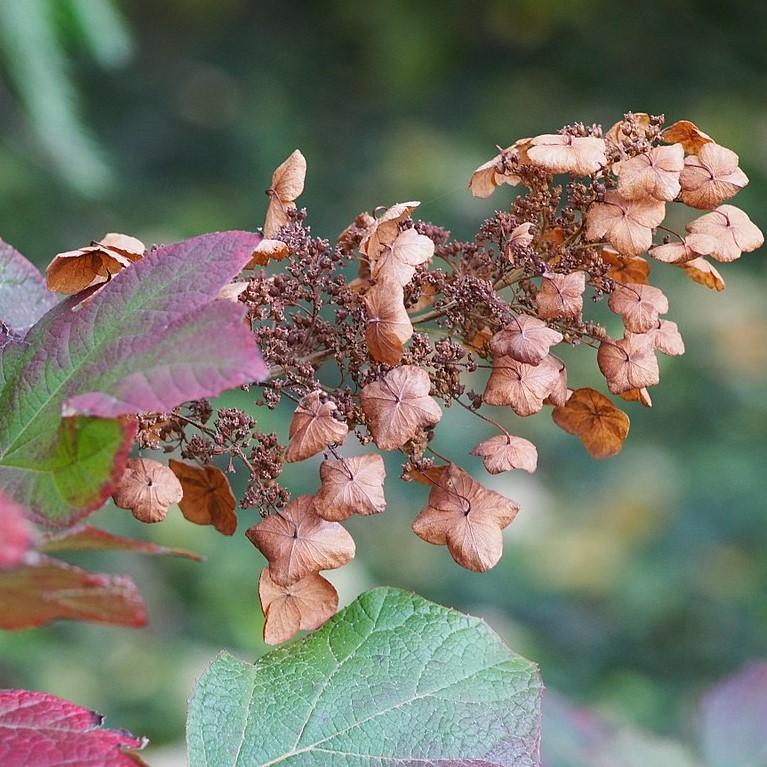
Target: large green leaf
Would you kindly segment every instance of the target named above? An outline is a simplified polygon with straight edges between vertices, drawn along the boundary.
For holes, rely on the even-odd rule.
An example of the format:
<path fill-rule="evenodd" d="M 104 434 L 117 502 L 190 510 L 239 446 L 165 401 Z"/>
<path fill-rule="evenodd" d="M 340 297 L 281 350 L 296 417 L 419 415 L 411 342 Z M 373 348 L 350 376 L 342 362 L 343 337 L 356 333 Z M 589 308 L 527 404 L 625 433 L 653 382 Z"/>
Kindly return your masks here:
<path fill-rule="evenodd" d="M 265 656 L 251 665 L 222 652 L 203 675 L 190 702 L 187 732 L 190 767 L 396 767 L 534 767 L 538 765 L 541 684 L 536 665 L 513 653 L 484 622 L 395 589 L 385 588 L 367 592 L 306 639 Z"/>

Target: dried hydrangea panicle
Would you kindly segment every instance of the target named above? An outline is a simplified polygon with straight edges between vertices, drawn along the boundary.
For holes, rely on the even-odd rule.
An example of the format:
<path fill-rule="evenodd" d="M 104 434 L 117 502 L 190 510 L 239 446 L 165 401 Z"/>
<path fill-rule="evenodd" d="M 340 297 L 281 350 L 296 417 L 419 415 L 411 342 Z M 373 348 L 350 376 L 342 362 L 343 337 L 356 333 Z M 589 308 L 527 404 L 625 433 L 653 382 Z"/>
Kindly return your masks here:
<path fill-rule="evenodd" d="M 430 261 L 434 253 L 434 243 L 430 238 L 418 233 L 414 228 L 403 230 L 390 244 L 384 244 L 381 251 L 372 263 L 372 276 L 376 279 L 390 280 L 402 286 L 407 285 L 413 277 L 416 267 Z"/>
<path fill-rule="evenodd" d="M 532 139 L 527 154 L 530 162 L 551 173 L 570 173 L 581 176 L 589 176 L 598 172 L 607 165 L 604 139 L 596 137 L 580 137 L 567 134 L 543 134 Z"/>
<path fill-rule="evenodd" d="M 726 288 L 725 280 L 714 266 L 704 258 L 700 257 L 687 262 L 680 265 L 690 279 L 710 289 L 720 292 Z"/>
<path fill-rule="evenodd" d="M 213 525 L 216 530 L 225 535 L 233 535 L 237 528 L 236 501 L 227 477 L 219 468 L 213 465 L 207 465 L 200 467 L 172 459 L 169 463 L 171 469 L 183 488 L 183 497 L 179 504 L 183 516 L 189 521 L 199 525 Z"/>
<path fill-rule="evenodd" d="M 530 473 L 536 472 L 538 456 L 537 449 L 533 443 L 523 438 L 502 433 L 482 442 L 472 449 L 471 454 L 482 458 L 484 466 L 489 473 L 496 474 L 516 469 L 522 469 Z"/>
<path fill-rule="evenodd" d="M 538 315 L 541 319 L 555 319 L 570 318 L 575 319 L 579 317 L 583 308 L 583 294 L 586 284 L 586 274 L 580 270 L 568 274 L 548 273 L 543 276 L 541 287 L 535 297 L 535 303 Z"/>
<path fill-rule="evenodd" d="M 608 303 L 610 310 L 621 316 L 626 329 L 633 333 L 644 333 L 658 326 L 659 320 L 659 315 L 667 313 L 669 308 L 668 300 L 661 290 L 650 285 L 632 284 L 617 284 L 609 297 Z"/>
<path fill-rule="evenodd" d="M 650 266 L 646 259 L 638 256 L 624 256 L 610 246 L 600 248 L 600 256 L 603 262 L 610 266 L 605 275 L 617 282 L 628 284 L 647 284 L 650 272 Z"/>
<path fill-rule="evenodd" d="M 268 567 L 262 571 L 259 583 L 259 597 L 265 618 L 263 636 L 266 643 L 272 645 L 280 644 L 288 640 L 301 630 L 311 631 L 317 628 L 336 613 L 338 605 L 338 595 L 332 584 L 317 573 L 312 573 L 290 585 L 278 585 L 272 578 Z"/>
<path fill-rule="evenodd" d="M 511 407 L 517 415 L 524 417 L 537 413 L 543 408 L 544 400 L 561 387 L 560 367 L 545 360 L 538 365 L 531 365 L 519 362 L 508 355 L 493 359 L 493 368 L 484 390 L 482 398 L 486 404 Z"/>
<path fill-rule="evenodd" d="M 582 388 L 574 391 L 565 404 L 553 409 L 552 418 L 557 425 L 564 430 L 579 437 L 591 456 L 598 459 L 608 458 L 621 450 L 629 431 L 630 424 L 629 417 L 614 405 L 606 396 L 591 388 Z"/>
<path fill-rule="evenodd" d="M 326 521 L 316 514 L 312 496 L 304 495 L 293 499 L 282 511 L 267 518 L 247 530 L 246 535 L 268 560 L 271 577 L 276 584 L 285 586 L 295 583 L 311 573 L 337 568 L 351 561 L 355 553 L 354 540 L 339 523 Z"/>
<path fill-rule="evenodd" d="M 511 146 L 503 150 L 490 160 L 479 166 L 473 173 L 469 182 L 468 187 L 473 197 L 486 198 L 492 195 L 496 188 L 504 183 L 514 187 L 522 180 L 518 175 L 512 172 L 508 172 L 502 168 L 504 156 L 516 157 L 523 163 L 527 162 L 526 151 L 530 144 L 531 138 L 523 138 L 518 140 Z"/>
<path fill-rule="evenodd" d="M 738 167 L 739 159 L 736 153 L 715 143 L 706 143 L 699 149 L 697 154 L 686 157 L 680 178 L 681 188 L 680 201 L 693 208 L 712 209 L 724 201 L 732 197 L 748 184 L 748 176 Z"/>
<path fill-rule="evenodd" d="M 375 444 L 382 450 L 391 450 L 399 448 L 419 434 L 423 430 L 433 426 L 441 420 L 442 412 L 436 401 L 429 396 L 431 385 L 428 373 L 424 369 L 410 365 L 403 365 L 389 371 L 384 377 L 365 386 L 360 397 L 362 411 Z"/>
<path fill-rule="evenodd" d="M 607 382 L 608 388 L 613 394 L 619 394 L 628 390 L 645 388 L 655 385 L 659 382 L 659 369 L 654 350 L 653 336 L 645 334 L 629 334 L 625 338 L 618 340 L 607 339 L 601 342 L 597 355 L 598 365 Z"/>
<path fill-rule="evenodd" d="M 653 247 L 649 252 L 650 256 L 663 263 L 682 264 L 712 253 L 717 247 L 717 241 L 711 236 L 704 234 L 688 234 L 683 240 L 667 243 Z"/>
<path fill-rule="evenodd" d="M 287 244 L 280 240 L 264 238 L 257 246 L 254 251 L 251 260 L 246 264 L 245 269 L 252 269 L 258 266 L 264 266 L 273 261 L 281 261 L 289 255 L 289 249 Z"/>
<path fill-rule="evenodd" d="M 314 497 L 314 507 L 317 514 L 328 521 L 342 521 L 353 515 L 369 515 L 384 512 L 386 505 L 383 483 L 386 475 L 383 458 L 377 454 L 368 454 L 334 460 L 325 460 L 320 467 L 321 487 Z"/>
<path fill-rule="evenodd" d="M 286 462 L 296 462 L 304 460 L 323 451 L 331 444 L 341 444 L 349 431 L 346 423 L 333 417 L 338 408 L 332 400 L 323 401 L 323 393 L 318 390 L 310 393 L 301 400 L 294 413 L 289 430 L 290 440 L 286 454 Z"/>
<path fill-rule="evenodd" d="M 136 238 L 118 233 L 108 233 L 99 241 L 79 249 L 57 254 L 46 269 L 47 286 L 50 290 L 67 294 L 77 293 L 89 287 L 104 283 L 127 266 L 143 257 L 145 250 L 144 244 Z"/>
<path fill-rule="evenodd" d="M 688 120 L 681 120 L 674 123 L 663 130 L 660 135 L 661 139 L 667 143 L 678 143 L 682 145 L 686 153 L 691 154 L 696 154 L 706 143 L 713 143 L 713 139 L 701 130 L 692 122 Z"/>
<path fill-rule="evenodd" d="M 550 347 L 559 343 L 563 340 L 563 334 L 551 328 L 541 319 L 528 315 L 520 314 L 513 318 L 509 324 L 492 336 L 489 343 L 491 351 L 494 357 L 509 356 L 518 361 L 533 365 L 539 364 L 549 353 Z"/>
<path fill-rule="evenodd" d="M 499 561 L 503 548 L 502 530 L 513 521 L 519 510 L 518 504 L 485 488 L 464 471 L 454 464 L 450 464 L 432 488 L 426 507 L 419 513 L 412 525 L 413 531 L 424 540 L 435 545 L 447 545 L 451 555 L 456 562 L 467 569 L 479 572 L 487 571 Z"/>
<path fill-rule="evenodd" d="M 412 337 L 413 327 L 404 303 L 404 294 L 402 284 L 390 280 L 384 280 L 375 284 L 364 296 L 364 302 L 367 314 L 366 327 L 366 340 L 370 357 L 374 360 L 392 365 L 398 364 L 402 359 L 405 343 Z"/>
<path fill-rule="evenodd" d="M 723 205 L 689 223 L 686 228 L 692 234 L 703 234 L 712 238 L 717 245 L 708 255 L 720 262 L 730 262 L 738 259 L 742 252 L 750 252 L 764 245 L 764 236 L 760 229 L 753 223 L 745 212 L 732 205 Z"/>
<path fill-rule="evenodd" d="M 303 193 L 307 168 L 306 158 L 297 148 L 288 158 L 276 168 L 272 176 L 271 184 L 266 193 L 269 199 L 264 226 L 264 233 L 267 238 L 272 238 L 289 222 L 288 211 L 296 209 L 295 200 Z"/>
<path fill-rule="evenodd" d="M 164 519 L 171 504 L 181 501 L 183 494 L 182 486 L 173 472 L 165 465 L 151 459 L 136 458 L 128 460 L 125 471 L 112 497 L 115 504 L 120 508 L 131 510 L 135 518 L 146 523 L 156 523 Z"/>
<path fill-rule="evenodd" d="M 605 193 L 603 202 L 596 202 L 590 206 L 586 215 L 586 239 L 593 241 L 605 238 L 622 254 L 628 256 L 638 256 L 652 246 L 653 229 L 661 224 L 665 216 L 665 202 L 651 198 L 645 198 L 634 200 L 626 200 L 614 189 Z"/>
<path fill-rule="evenodd" d="M 620 163 L 617 191 L 626 199 L 641 199 L 649 197 L 663 201 L 673 201 L 681 191 L 680 174 L 685 166 L 684 150 L 680 144 L 656 147 L 645 153 L 641 153 Z"/>

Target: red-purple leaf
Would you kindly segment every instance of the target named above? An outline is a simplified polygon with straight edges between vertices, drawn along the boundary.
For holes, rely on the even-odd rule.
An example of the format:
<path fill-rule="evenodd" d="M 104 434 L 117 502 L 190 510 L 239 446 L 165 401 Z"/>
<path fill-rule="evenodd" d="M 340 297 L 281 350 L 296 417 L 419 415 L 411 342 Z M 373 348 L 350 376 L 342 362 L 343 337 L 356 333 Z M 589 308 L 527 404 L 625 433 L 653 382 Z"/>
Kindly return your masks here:
<path fill-rule="evenodd" d="M 91 573 L 63 562 L 33 552 L 27 554 L 24 563 L 15 569 L 0 571 L 0 629 L 12 630 L 37 627 L 59 619 L 81 620 L 133 627 L 146 625 L 146 612 L 144 604 L 133 581 L 127 577 Z"/>
<path fill-rule="evenodd" d="M 44 279 L 36 267 L 11 246 L 0 239 L 0 323 L 18 332 L 24 331 L 31 326 L 57 302 L 56 296 L 46 288 Z"/>
<path fill-rule="evenodd" d="M 120 272 L 98 292 L 59 304 L 29 331 L 23 344 L 12 343 L 3 347 L 0 368 L 5 385 L 0 394 L 0 482 L 9 496 L 27 506 L 38 520 L 59 526 L 69 524 L 86 514 L 94 500 L 102 499 L 116 446 L 93 431 L 87 445 L 78 445 L 80 455 L 105 457 L 97 469 L 73 475 L 78 462 L 60 459 L 61 441 L 58 431 L 62 415 L 81 414 L 110 418 L 141 411 L 167 411 L 184 401 L 218 394 L 222 390 L 264 378 L 268 372 L 248 328 L 243 324 L 244 304 L 216 300 L 220 290 L 248 261 L 262 236 L 245 232 L 228 232 L 205 235 L 151 251 L 145 258 Z"/>
<path fill-rule="evenodd" d="M 22 563 L 24 557 L 32 542 L 32 531 L 22 507 L 10 500 L 0 493 L 0 570 L 15 567 Z"/>
<path fill-rule="evenodd" d="M 42 552 L 80 551 L 87 550 L 118 550 L 155 555 L 163 555 L 176 556 L 200 561 L 204 558 L 195 552 L 172 547 L 167 547 L 144 540 L 123 537 L 89 525 L 80 525 L 60 533 L 52 533 L 44 536 L 38 544 L 37 549 Z"/>
<path fill-rule="evenodd" d="M 717 685 L 704 699 L 702 707 L 702 749 L 709 767 L 734 767 L 738 765 L 761 767 L 767 763 L 767 661 L 751 664 Z"/>
<path fill-rule="evenodd" d="M 101 729 L 103 717 L 99 714 L 57 697 L 41 692 L 22 690 L 0 690 L 0 763 L 4 767 L 134 767 L 145 764 L 135 752 L 147 745 L 145 739 L 135 737 L 124 731 Z"/>

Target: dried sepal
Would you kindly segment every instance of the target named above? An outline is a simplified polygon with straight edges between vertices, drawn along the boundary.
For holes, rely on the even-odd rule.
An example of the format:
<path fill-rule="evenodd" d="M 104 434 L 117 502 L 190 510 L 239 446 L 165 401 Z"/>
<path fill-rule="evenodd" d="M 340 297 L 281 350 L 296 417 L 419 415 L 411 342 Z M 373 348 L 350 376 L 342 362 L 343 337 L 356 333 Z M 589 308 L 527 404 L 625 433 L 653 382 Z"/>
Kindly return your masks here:
<path fill-rule="evenodd" d="M 307 394 L 299 403 L 292 418 L 289 430 L 289 443 L 285 457 L 287 462 L 296 462 L 304 460 L 325 450 L 330 444 L 342 444 L 349 430 L 346 423 L 334 418 L 338 406 L 331 400 L 323 400 L 323 393 L 318 390 Z"/>
<path fill-rule="evenodd" d="M 479 572 L 487 571 L 499 561 L 503 548 L 502 530 L 511 523 L 519 511 L 519 507 L 513 501 L 485 488 L 464 471 L 453 463 L 441 475 L 437 484 L 432 487 L 426 507 L 419 513 L 412 525 L 413 531 L 423 540 L 436 545 L 446 545 L 455 562 L 468 569 Z"/>
<path fill-rule="evenodd" d="M 651 334 L 629 334 L 625 338 L 618 340 L 607 339 L 601 342 L 597 355 L 597 362 L 611 392 L 617 394 L 636 388 L 644 388 L 656 385 L 659 381 L 659 369 L 654 350 L 654 340 Z"/>
<path fill-rule="evenodd" d="M 172 459 L 169 463 L 171 469 L 183 488 L 183 498 L 179 503 L 179 507 L 184 517 L 190 522 L 200 525 L 211 525 L 219 532 L 225 535 L 233 535 L 237 527 L 236 500 L 226 475 L 215 465 L 196 466 Z"/>
<path fill-rule="evenodd" d="M 168 466 L 152 459 L 137 458 L 128 460 L 125 471 L 112 497 L 115 504 L 120 508 L 130 510 L 135 518 L 146 523 L 156 523 L 164 519 L 171 504 L 181 501 L 183 494 L 182 485 Z"/>
<path fill-rule="evenodd" d="M 651 198 L 662 201 L 673 201 L 681 191 L 680 174 L 686 166 L 683 147 L 679 144 L 668 146 L 660 146 L 622 161 L 620 165 L 617 190 L 624 199 L 636 199 Z"/>
<path fill-rule="evenodd" d="M 367 313 L 366 330 L 366 338 L 369 354 L 372 359 L 392 365 L 396 365 L 401 361 L 404 351 L 404 345 L 413 335 L 413 326 L 404 304 L 404 294 L 402 285 L 391 280 L 385 280 L 375 284 L 363 297 Z"/>
<path fill-rule="evenodd" d="M 517 415 L 525 417 L 538 412 L 543 408 L 544 400 L 561 387 L 560 368 L 558 364 L 553 364 L 546 359 L 536 366 L 522 363 L 509 356 L 494 358 L 492 371 L 481 397 L 486 404 L 511 407 Z"/>
<path fill-rule="evenodd" d="M 593 241 L 605 238 L 622 254 L 628 256 L 637 256 L 647 250 L 652 244 L 653 229 L 662 223 L 665 216 L 665 202 L 651 198 L 627 200 L 613 189 L 605 193 L 603 202 L 595 202 L 590 206 L 586 215 L 586 238 Z"/>
<path fill-rule="evenodd" d="M 354 541 L 349 534 L 339 523 L 326 521 L 316 513 L 312 496 L 304 495 L 294 499 L 282 510 L 248 529 L 246 535 L 268 560 L 271 577 L 276 584 L 286 586 L 295 583 L 311 573 L 337 568 L 347 563 L 354 557 L 355 549 Z"/>
<path fill-rule="evenodd" d="M 390 370 L 384 377 L 365 386 L 360 397 L 362 411 L 374 441 L 381 450 L 392 450 L 403 446 L 422 430 L 434 426 L 441 418 L 442 412 L 436 401 L 429 396 L 431 383 L 427 372 L 420 367 L 405 365 Z"/>
<path fill-rule="evenodd" d="M 523 162 L 526 162 L 526 150 L 529 145 L 531 138 L 524 138 L 516 141 L 512 146 L 508 147 L 490 160 L 478 167 L 473 173 L 469 182 L 468 187 L 473 197 L 486 198 L 490 196 L 499 185 L 506 184 L 514 186 L 520 183 L 521 179 L 517 174 L 504 172 L 501 166 L 504 154 L 515 156 Z"/>
<path fill-rule="evenodd" d="M 355 514 L 368 515 L 384 512 L 386 505 L 384 490 L 385 468 L 383 458 L 377 454 L 367 454 L 334 460 L 325 460 L 320 467 L 321 486 L 314 498 L 314 507 L 317 514 L 328 521 L 342 521 Z"/>
<path fill-rule="evenodd" d="M 553 408 L 552 418 L 557 425 L 564 430 L 579 437 L 591 456 L 598 459 L 608 458 L 621 450 L 629 431 L 630 421 L 628 416 L 614 405 L 606 396 L 591 388 L 581 388 L 574 391 L 565 405 Z"/>
<path fill-rule="evenodd" d="M 245 269 L 252 269 L 258 266 L 264 266 L 273 261 L 281 261 L 289 255 L 289 249 L 287 244 L 280 240 L 264 238 L 257 246 L 254 251 L 251 260 L 246 264 Z"/>
<path fill-rule="evenodd" d="M 645 258 L 637 256 L 623 256 L 613 248 L 606 246 L 600 250 L 601 259 L 610 266 L 605 275 L 617 282 L 627 284 L 647 284 L 650 272 L 650 265 Z"/>
<path fill-rule="evenodd" d="M 705 209 L 712 209 L 733 196 L 748 184 L 748 176 L 738 167 L 739 159 L 736 153 L 715 143 L 706 143 L 699 150 L 697 154 L 686 157 L 680 178 L 681 188 L 680 201 L 691 207 Z"/>
<path fill-rule="evenodd" d="M 647 388 L 642 388 L 640 389 L 630 389 L 624 392 L 621 392 L 618 396 L 625 401 L 634 402 L 638 402 L 643 406 L 647 408 L 652 408 L 652 400 L 649 392 Z"/>
<path fill-rule="evenodd" d="M 644 333 L 658 326 L 659 320 L 659 315 L 667 313 L 669 308 L 668 300 L 661 290 L 650 285 L 634 284 L 616 284 L 614 289 L 609 298 L 608 303 L 610 310 L 621 316 L 626 329 L 633 333 Z"/>
<path fill-rule="evenodd" d="M 712 138 L 702 131 L 692 122 L 688 120 L 681 120 L 674 123 L 663 130 L 660 135 L 663 141 L 673 144 L 677 143 L 681 144 L 687 154 L 696 154 L 704 145 L 714 142 Z"/>
<path fill-rule="evenodd" d="M 317 628 L 336 613 L 338 605 L 338 595 L 333 585 L 318 573 L 312 573 L 289 585 L 279 585 L 272 579 L 269 568 L 264 568 L 259 579 L 259 597 L 264 615 L 264 625 L 263 636 L 266 643 L 272 645 L 280 644 L 290 639 L 300 630 L 311 631 Z"/>
<path fill-rule="evenodd" d="M 563 334 L 551 328 L 542 320 L 529 315 L 520 314 L 513 318 L 507 326 L 491 337 L 489 344 L 493 356 L 509 356 L 521 362 L 537 366 L 548 354 L 551 346 L 558 344 L 563 340 Z"/>
<path fill-rule="evenodd" d="M 375 259 L 371 261 L 371 271 L 373 279 L 391 281 L 403 286 L 407 285 L 413 277 L 416 267 L 428 262 L 434 254 L 434 243 L 429 237 L 419 234 L 415 229 L 411 228 L 403 231 L 390 243 L 383 244 L 382 248 Z"/>
<path fill-rule="evenodd" d="M 420 204 L 417 200 L 394 204 L 377 217 L 362 240 L 360 246 L 360 250 L 367 258 L 371 265 L 377 260 L 385 246 L 391 245 L 400 233 L 400 223 L 404 222 Z"/>
<path fill-rule="evenodd" d="M 661 353 L 671 356 L 679 356 L 685 353 L 685 347 L 683 339 L 679 331 L 677 323 L 669 320 L 660 320 L 657 327 L 652 331 L 654 348 Z"/>
<path fill-rule="evenodd" d="M 717 247 L 717 241 L 709 235 L 700 233 L 688 234 L 682 241 L 671 242 L 653 247 L 648 254 L 660 262 L 675 264 L 682 264 L 712 253 Z"/>
<path fill-rule="evenodd" d="M 725 280 L 714 266 L 704 258 L 700 257 L 684 263 L 680 265 L 690 279 L 710 289 L 720 292 L 726 289 L 726 285 Z"/>
<path fill-rule="evenodd" d="M 714 240 L 717 245 L 707 254 L 719 262 L 730 262 L 738 259 L 742 252 L 750 252 L 764 245 L 764 236 L 760 229 L 753 223 L 745 212 L 733 205 L 722 205 L 714 210 L 694 220 L 687 225 L 687 231 L 693 234 L 706 235 Z"/>
<path fill-rule="evenodd" d="M 583 294 L 586 283 L 586 274 L 580 270 L 568 274 L 548 273 L 543 276 L 541 287 L 534 298 L 539 318 L 545 319 L 578 318 L 583 310 Z"/>
<path fill-rule="evenodd" d="M 472 449 L 471 454 L 482 458 L 486 470 L 492 474 L 496 474 L 516 469 L 521 469 L 531 473 L 535 472 L 537 466 L 538 454 L 536 446 L 531 442 L 523 438 L 503 433 L 482 442 Z"/>
<path fill-rule="evenodd" d="M 295 200 L 303 193 L 307 168 L 306 158 L 297 148 L 288 158 L 276 168 L 273 174 L 270 186 L 266 191 L 269 201 L 264 224 L 264 233 L 267 238 L 274 238 L 281 228 L 289 222 L 288 211 L 296 209 Z"/>
<path fill-rule="evenodd" d="M 46 269 L 47 286 L 50 290 L 67 294 L 77 293 L 87 288 L 106 282 L 123 269 L 143 257 L 145 250 L 144 244 L 136 238 L 118 233 L 108 233 L 100 240 L 82 248 L 57 254 Z"/>
<path fill-rule="evenodd" d="M 604 140 L 596 137 L 579 137 L 566 134 L 545 134 L 534 137 L 526 153 L 530 162 L 551 173 L 569 173 L 581 176 L 588 176 L 594 174 L 607 165 Z"/>

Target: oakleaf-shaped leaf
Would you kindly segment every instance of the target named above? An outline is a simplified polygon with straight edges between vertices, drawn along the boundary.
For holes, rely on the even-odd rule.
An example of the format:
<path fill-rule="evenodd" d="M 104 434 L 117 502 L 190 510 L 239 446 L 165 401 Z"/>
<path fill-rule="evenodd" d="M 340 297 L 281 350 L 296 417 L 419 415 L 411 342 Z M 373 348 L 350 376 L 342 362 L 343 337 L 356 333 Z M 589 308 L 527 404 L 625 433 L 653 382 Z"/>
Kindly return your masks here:
<path fill-rule="evenodd" d="M 24 331 L 31 326 L 56 303 L 56 296 L 46 288 L 44 280 L 37 268 L 11 246 L 0 239 L 0 324 L 4 324 L 17 332 Z"/>
<path fill-rule="evenodd" d="M 80 767 L 136 767 L 145 764 L 135 752 L 143 748 L 147 742 L 124 731 L 101 729 L 103 717 L 97 713 L 60 698 L 41 692 L 22 690 L 0 690 L 0 763 L 5 767 L 61 767 L 65 764 Z"/>
<path fill-rule="evenodd" d="M 538 765 L 541 682 L 535 665 L 512 652 L 484 622 L 395 589 L 385 588 L 367 592 L 304 640 L 271 653 L 251 665 L 222 652 L 203 675 L 190 702 L 187 735 L 190 767 L 273 767 L 534 767 Z"/>
<path fill-rule="evenodd" d="M 30 330 L 22 343 L 3 347 L 0 368 L 5 385 L 0 394 L 0 481 L 9 497 L 28 506 L 40 521 L 60 525 L 68 524 L 99 505 L 111 491 L 110 477 L 116 473 L 114 457 L 120 442 L 115 440 L 116 426 L 86 424 L 88 432 L 74 428 L 66 454 L 62 459 L 61 415 L 81 414 L 108 418 L 143 411 L 166 412 L 186 400 L 215 395 L 225 389 L 265 377 L 267 371 L 250 332 L 242 322 L 245 305 L 215 300 L 221 288 L 235 276 L 249 259 L 261 236 L 243 232 L 227 232 L 201 236 L 157 249 L 116 276 L 99 291 L 76 304 L 72 299 L 58 305 Z M 80 456 L 98 456 L 98 462 L 86 473 L 72 457 L 74 451 Z"/>

